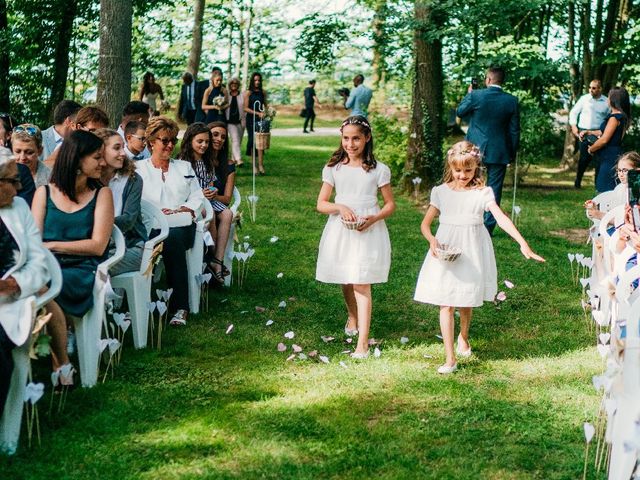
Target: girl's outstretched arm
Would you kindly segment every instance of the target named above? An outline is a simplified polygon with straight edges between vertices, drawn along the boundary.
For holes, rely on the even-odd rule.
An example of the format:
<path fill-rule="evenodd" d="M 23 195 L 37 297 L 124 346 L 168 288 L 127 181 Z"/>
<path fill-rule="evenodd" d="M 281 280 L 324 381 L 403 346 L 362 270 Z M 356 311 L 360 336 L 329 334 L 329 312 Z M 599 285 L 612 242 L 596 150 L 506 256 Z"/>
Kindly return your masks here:
<path fill-rule="evenodd" d="M 379 188 L 382 195 L 384 203 L 383 207 L 376 215 L 372 215 L 367 217 L 365 222 L 362 226 L 357 229 L 360 231 L 364 231 L 376 222 L 384 219 L 390 216 L 395 211 L 396 205 L 393 196 L 392 190 L 390 184 L 386 184 Z"/>
<path fill-rule="evenodd" d="M 524 238 L 512 222 L 495 202 L 494 202 L 489 205 L 489 210 L 493 215 L 496 220 L 498 225 L 514 239 L 520 246 L 521 253 L 528 259 L 533 259 L 540 262 L 545 262 L 545 259 L 533 252 Z"/>
<path fill-rule="evenodd" d="M 321 213 L 330 215 L 335 214 L 339 214 L 347 221 L 356 221 L 357 219 L 355 214 L 351 209 L 344 205 L 335 203 L 330 201 L 330 198 L 334 187 L 330 183 L 323 182 L 317 201 L 317 211 Z"/>
<path fill-rule="evenodd" d="M 433 256 L 437 257 L 436 249 L 439 248 L 439 244 L 436 238 L 432 233 L 431 229 L 431 225 L 434 219 L 439 215 L 440 211 L 434 205 L 430 205 L 421 224 L 421 231 L 424 237 L 426 238 L 430 245 L 430 249 Z"/>

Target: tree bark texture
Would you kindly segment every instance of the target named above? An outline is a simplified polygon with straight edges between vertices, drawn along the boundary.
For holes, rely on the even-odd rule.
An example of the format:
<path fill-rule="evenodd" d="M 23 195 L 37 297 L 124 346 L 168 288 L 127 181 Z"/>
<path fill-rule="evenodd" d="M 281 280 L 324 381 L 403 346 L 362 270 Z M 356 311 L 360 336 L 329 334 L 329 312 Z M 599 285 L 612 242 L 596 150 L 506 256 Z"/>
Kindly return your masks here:
<path fill-rule="evenodd" d="M 49 100 L 48 110 L 52 116 L 54 108 L 65 97 L 67 80 L 69 67 L 70 47 L 73 34 L 73 25 L 76 15 L 78 5 L 76 0 L 60 0 L 59 5 L 61 14 L 55 51 L 53 67 L 53 75 L 51 92 Z"/>
<path fill-rule="evenodd" d="M 416 27 L 414 33 L 414 79 L 412 95 L 412 114 L 407 159 L 405 165 L 405 189 L 409 190 L 413 188 L 411 180 L 414 176 L 422 177 L 424 185 L 432 185 L 440 180 L 442 167 L 442 154 L 443 124 L 442 116 L 443 104 L 442 44 L 440 39 L 433 35 L 428 35 L 430 29 L 443 24 L 442 13 L 435 12 L 431 2 L 416 0 L 414 7 L 414 19 Z"/>
<path fill-rule="evenodd" d="M 101 0 L 100 11 L 100 36 L 97 104 L 107 112 L 112 126 L 118 125 L 120 119 L 123 106 L 131 100 L 131 62 L 132 0 Z"/>
<path fill-rule="evenodd" d="M 10 85 L 9 80 L 10 62 L 9 51 L 10 53 L 8 21 L 7 10 L 7 4 L 5 0 L 0 0 L 0 76 L 3 80 L 0 83 L 0 111 L 8 113 L 10 112 L 10 98 L 9 91 Z"/>
<path fill-rule="evenodd" d="M 385 0 L 377 1 L 376 3 L 374 15 L 372 22 L 373 40 L 373 58 L 372 62 L 373 78 L 373 85 L 377 90 L 384 82 L 385 72 L 384 57 L 383 59 L 384 30 Z"/>
<path fill-rule="evenodd" d="M 242 82 L 247 85 L 249 81 L 249 68 L 250 48 L 251 30 L 253 21 L 254 13 L 253 4 L 253 0 L 250 0 L 250 2 L 247 10 L 248 16 L 245 24 L 246 28 L 244 35 L 243 53 L 242 72 Z"/>
<path fill-rule="evenodd" d="M 194 0 L 194 20 L 192 32 L 192 40 L 187 69 L 196 79 L 198 72 L 201 59 L 203 38 L 202 37 L 202 27 L 204 15 L 205 4 L 205 0 Z"/>

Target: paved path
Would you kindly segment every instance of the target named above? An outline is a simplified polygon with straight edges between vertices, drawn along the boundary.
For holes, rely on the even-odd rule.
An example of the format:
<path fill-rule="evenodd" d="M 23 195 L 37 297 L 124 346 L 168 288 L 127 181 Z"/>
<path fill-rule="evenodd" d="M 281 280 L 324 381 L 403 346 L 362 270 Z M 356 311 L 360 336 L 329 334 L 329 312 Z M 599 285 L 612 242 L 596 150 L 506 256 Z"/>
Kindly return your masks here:
<path fill-rule="evenodd" d="M 305 134 L 300 127 L 295 128 L 273 128 L 271 131 L 273 136 L 282 137 L 287 136 L 287 137 L 310 136 L 331 136 L 340 134 L 338 127 L 316 127 L 312 133 Z"/>

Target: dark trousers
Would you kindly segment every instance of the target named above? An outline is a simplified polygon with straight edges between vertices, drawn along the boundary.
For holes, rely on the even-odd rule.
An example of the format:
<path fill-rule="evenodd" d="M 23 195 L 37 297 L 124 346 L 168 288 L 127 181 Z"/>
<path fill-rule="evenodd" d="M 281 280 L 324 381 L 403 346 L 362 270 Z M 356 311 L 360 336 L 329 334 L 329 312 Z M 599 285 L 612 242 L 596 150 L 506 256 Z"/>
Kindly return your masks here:
<path fill-rule="evenodd" d="M 311 130 L 313 130 L 313 124 L 316 116 L 313 107 L 311 108 L 306 108 L 306 116 L 303 128 L 303 130 L 307 130 L 307 126 L 309 125 Z"/>
<path fill-rule="evenodd" d="M 580 141 L 579 144 L 580 155 L 577 170 L 576 177 L 574 185 L 578 188 L 582 187 L 581 186 L 582 179 L 592 159 L 594 160 L 595 175 L 597 179 L 599 168 L 599 164 L 598 160 L 588 153 L 588 149 L 589 145 L 586 141 Z"/>
<path fill-rule="evenodd" d="M 14 364 L 12 355 L 12 351 L 15 346 L 12 341 L 8 337 L 5 331 L 0 324 L 0 419 L 2 416 L 9 390 Z"/>
<path fill-rule="evenodd" d="M 495 198 L 497 204 L 500 205 L 504 180 L 506 173 L 507 165 L 501 164 L 484 164 L 487 172 L 487 186 L 492 188 Z M 485 212 L 484 217 L 484 225 L 492 236 L 496 224 L 496 220 L 490 212 Z"/>
<path fill-rule="evenodd" d="M 189 287 L 186 257 L 186 251 L 193 247 L 195 236 L 195 224 L 187 226 L 170 228 L 168 237 L 163 241 L 163 250 L 162 254 L 166 272 L 168 286 L 173 289 L 173 293 L 170 298 L 170 303 L 169 308 L 170 312 L 174 312 L 179 309 L 189 310 L 189 297 L 188 292 Z"/>
<path fill-rule="evenodd" d="M 185 120 L 188 126 L 195 122 L 196 110 L 188 110 L 186 111 Z"/>

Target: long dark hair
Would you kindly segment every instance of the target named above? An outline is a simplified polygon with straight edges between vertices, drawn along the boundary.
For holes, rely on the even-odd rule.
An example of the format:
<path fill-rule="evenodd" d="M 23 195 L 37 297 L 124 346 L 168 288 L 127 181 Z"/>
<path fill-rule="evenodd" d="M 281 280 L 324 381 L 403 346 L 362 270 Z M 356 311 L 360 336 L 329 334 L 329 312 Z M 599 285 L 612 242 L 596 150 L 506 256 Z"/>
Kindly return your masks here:
<path fill-rule="evenodd" d="M 202 156 L 202 160 L 208 173 L 212 172 L 214 168 L 214 156 L 212 143 L 212 135 L 207 125 L 201 122 L 197 122 L 190 125 L 185 132 L 183 137 L 179 154 L 179 159 L 190 162 L 195 170 L 195 156 L 193 151 L 192 142 L 195 137 L 200 134 L 207 133 L 209 137 L 209 144 L 206 150 Z"/>
<path fill-rule="evenodd" d="M 210 131 L 214 128 L 224 128 L 227 134 L 221 150 L 213 150 L 213 163 L 215 170 L 216 176 L 222 184 L 226 184 L 226 179 L 228 172 L 229 144 L 228 131 L 226 123 L 219 121 L 215 121 L 208 124 L 207 127 Z M 213 137 L 211 137 L 212 141 L 213 144 Z"/>
<path fill-rule="evenodd" d="M 343 128 L 348 125 L 356 125 L 365 137 L 369 135 L 369 141 L 367 141 L 363 153 L 363 163 L 362 168 L 367 172 L 372 169 L 375 169 L 377 164 L 373 151 L 374 146 L 373 141 L 373 137 L 371 127 L 366 118 L 357 115 L 348 117 L 342 124 L 340 130 L 342 133 Z M 341 163 L 348 163 L 348 154 L 347 153 L 342 146 L 342 139 L 340 145 L 340 146 L 332 155 L 327 165 L 327 166 L 332 167 Z"/>
<path fill-rule="evenodd" d="M 62 144 L 51 174 L 50 183 L 54 184 L 58 189 L 72 201 L 77 203 L 76 190 L 76 180 L 81 164 L 82 159 L 87 156 L 91 155 L 103 147 L 103 141 L 93 133 L 81 130 L 76 130 L 67 137 Z M 87 183 L 89 189 L 94 190 L 100 187 L 102 183 L 97 179 L 88 178 Z"/>
<path fill-rule="evenodd" d="M 631 108 L 629 95 L 627 91 L 624 87 L 614 87 L 609 90 L 608 97 L 611 107 L 623 112 L 624 121 L 623 130 L 625 131 L 629 128 L 631 121 Z"/>
<path fill-rule="evenodd" d="M 259 91 L 264 94 L 263 85 L 263 79 L 261 73 L 257 72 L 253 72 L 251 75 L 250 80 L 248 91 Z M 259 77 L 260 81 L 258 90 L 255 90 L 254 81 L 255 77 Z"/>

